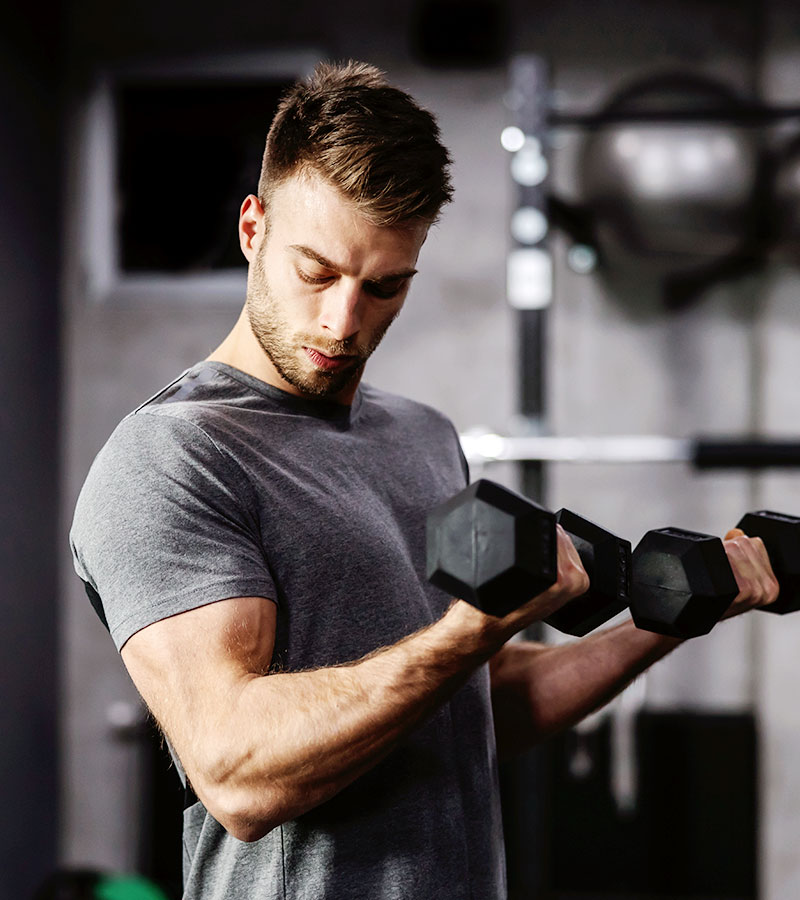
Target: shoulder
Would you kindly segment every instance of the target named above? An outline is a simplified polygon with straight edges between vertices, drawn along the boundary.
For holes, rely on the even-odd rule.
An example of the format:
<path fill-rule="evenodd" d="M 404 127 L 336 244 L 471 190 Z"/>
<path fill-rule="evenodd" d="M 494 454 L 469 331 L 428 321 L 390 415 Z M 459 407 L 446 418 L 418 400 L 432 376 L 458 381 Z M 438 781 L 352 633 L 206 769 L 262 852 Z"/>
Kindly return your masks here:
<path fill-rule="evenodd" d="M 87 476 L 87 485 L 112 479 L 136 478 L 142 482 L 157 471 L 173 471 L 186 465 L 211 464 L 215 459 L 221 462 L 224 456 L 203 426 L 202 418 L 171 411 L 166 414 L 160 411 L 140 409 L 126 416 L 116 427 L 93 461 Z"/>
<path fill-rule="evenodd" d="M 379 409 L 405 423 L 410 423 L 424 427 L 431 427 L 442 430 L 455 435 L 456 431 L 452 422 L 445 414 L 431 406 L 404 396 L 385 391 L 365 383 L 361 388 L 364 405 L 368 411 Z"/>
<path fill-rule="evenodd" d="M 143 420 L 141 427 L 156 418 L 168 423 L 160 430 L 168 430 L 170 422 L 175 433 L 188 430 L 177 423 L 186 423 L 204 431 L 210 431 L 218 420 L 230 417 L 233 411 L 251 406 L 257 399 L 249 386 L 213 364 L 201 362 L 187 370 L 143 403 L 123 420 Z"/>
<path fill-rule="evenodd" d="M 94 458 L 79 496 L 76 509 L 76 522 L 88 516 L 105 516 L 109 514 L 109 499 L 129 507 L 144 507 L 156 492 L 164 496 L 176 495 L 180 491 L 241 494 L 247 489 L 238 467 L 219 439 L 225 428 L 217 420 L 226 415 L 225 393 L 237 390 L 201 364 L 187 371 L 122 419 Z"/>
<path fill-rule="evenodd" d="M 122 420 L 94 460 L 76 502 L 69 541 L 77 574 L 96 594 L 118 648 L 133 632 L 152 622 L 224 597 L 274 596 L 275 592 L 266 573 L 259 538 L 258 511 L 250 482 L 231 454 L 209 435 L 205 422 L 214 415 L 212 399 L 185 396 L 173 403 L 159 401 L 179 393 L 187 383 L 183 376 Z"/>
<path fill-rule="evenodd" d="M 107 459 L 120 460 L 127 455 L 156 454 L 171 457 L 185 453 L 191 458 L 224 456 L 224 435 L 230 432 L 237 421 L 247 420 L 247 411 L 269 403 L 268 398 L 258 397 L 248 385 L 212 364 L 201 362 L 188 369 L 123 418 L 98 455 L 93 468 Z"/>

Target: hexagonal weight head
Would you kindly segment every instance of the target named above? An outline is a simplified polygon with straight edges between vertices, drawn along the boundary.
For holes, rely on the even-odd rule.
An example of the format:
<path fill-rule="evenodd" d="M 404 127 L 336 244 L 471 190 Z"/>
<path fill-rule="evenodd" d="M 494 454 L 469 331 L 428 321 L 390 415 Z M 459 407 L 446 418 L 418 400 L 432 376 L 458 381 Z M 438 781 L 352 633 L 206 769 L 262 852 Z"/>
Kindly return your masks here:
<path fill-rule="evenodd" d="M 747 513 L 736 526 L 749 536 L 762 538 L 773 569 L 780 586 L 780 594 L 775 603 L 762 607 L 762 611 L 782 614 L 800 609 L 800 518 L 786 514 L 764 510 Z"/>
<path fill-rule="evenodd" d="M 683 638 L 689 638 L 708 633 L 724 613 L 737 594 L 738 588 L 720 538 L 675 528 L 666 528 L 648 532 L 632 553 L 631 613 L 638 628 Z"/>
<path fill-rule="evenodd" d="M 504 616 L 553 584 L 557 577 L 555 515 L 526 498 L 495 483 L 481 479 L 429 513 L 427 521 L 427 578 L 436 586 L 492 615 Z"/>
<path fill-rule="evenodd" d="M 567 509 L 561 509 L 556 514 L 557 520 L 569 535 L 575 546 L 590 580 L 590 588 L 588 592 L 570 601 L 544 620 L 550 625 L 563 632 L 577 636 L 583 636 L 602 624 L 627 607 L 629 603 L 631 572 L 631 543 L 621 538 Z"/>

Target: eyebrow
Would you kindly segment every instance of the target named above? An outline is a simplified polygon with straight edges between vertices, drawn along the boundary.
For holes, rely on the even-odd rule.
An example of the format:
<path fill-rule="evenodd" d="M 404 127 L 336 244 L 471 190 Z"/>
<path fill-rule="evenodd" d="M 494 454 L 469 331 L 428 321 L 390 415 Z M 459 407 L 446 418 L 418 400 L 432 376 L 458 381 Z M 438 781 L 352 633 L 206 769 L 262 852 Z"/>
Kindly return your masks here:
<path fill-rule="evenodd" d="M 308 247 L 303 245 L 292 244 L 287 247 L 292 250 L 326 268 L 336 272 L 341 272 L 342 270 L 340 266 Z M 413 268 L 391 273 L 367 280 L 371 283 L 377 284 L 410 278 L 419 271 Z"/>

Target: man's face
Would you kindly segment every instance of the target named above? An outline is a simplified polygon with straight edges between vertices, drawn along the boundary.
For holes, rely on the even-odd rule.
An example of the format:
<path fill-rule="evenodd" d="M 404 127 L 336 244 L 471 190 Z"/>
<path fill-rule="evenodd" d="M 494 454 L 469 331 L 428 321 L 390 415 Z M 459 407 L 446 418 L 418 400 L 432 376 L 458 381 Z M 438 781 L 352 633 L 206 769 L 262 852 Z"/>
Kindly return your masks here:
<path fill-rule="evenodd" d="M 264 361 L 278 379 L 267 379 L 295 395 L 325 397 L 344 403 L 351 402 L 366 361 L 402 307 L 428 227 L 419 224 L 401 229 L 377 226 L 370 223 L 334 188 L 314 174 L 292 176 L 276 188 L 270 202 L 266 235 L 262 229 L 260 243 L 255 243 L 249 272 L 246 310 L 253 335 L 268 359 Z"/>

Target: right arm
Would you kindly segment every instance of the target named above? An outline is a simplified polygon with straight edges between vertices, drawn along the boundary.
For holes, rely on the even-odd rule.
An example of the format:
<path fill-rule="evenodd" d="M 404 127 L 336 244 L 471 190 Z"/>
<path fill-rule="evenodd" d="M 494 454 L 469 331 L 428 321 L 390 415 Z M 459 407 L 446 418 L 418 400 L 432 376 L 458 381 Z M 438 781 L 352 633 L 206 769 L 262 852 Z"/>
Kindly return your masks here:
<path fill-rule="evenodd" d="M 133 635 L 122 649 L 122 657 L 138 689 L 172 743 L 194 789 L 208 810 L 233 836 L 246 841 L 257 840 L 273 828 L 326 801 L 380 761 L 514 634 L 586 590 L 586 577 L 570 542 L 559 528 L 559 578 L 555 585 L 503 620 L 487 616 L 463 601 L 454 601 L 441 620 L 403 640 L 350 664 L 300 672 L 267 674 L 274 645 L 276 609 L 271 601 L 255 597 L 223 600 L 156 622 Z"/>

